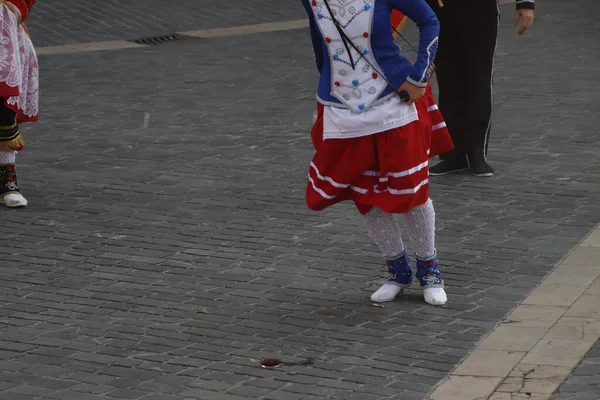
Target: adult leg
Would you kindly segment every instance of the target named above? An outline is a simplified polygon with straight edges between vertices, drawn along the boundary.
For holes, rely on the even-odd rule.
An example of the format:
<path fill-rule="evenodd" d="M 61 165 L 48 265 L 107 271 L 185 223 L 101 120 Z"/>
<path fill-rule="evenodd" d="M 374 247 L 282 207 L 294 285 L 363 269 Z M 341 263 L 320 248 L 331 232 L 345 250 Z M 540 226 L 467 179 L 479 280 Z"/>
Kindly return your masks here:
<path fill-rule="evenodd" d="M 466 73 L 467 49 L 465 45 L 465 38 L 463 34 L 465 22 L 460 13 L 462 6 L 456 2 L 448 2 L 444 7 L 439 8 L 436 1 L 432 6 L 437 15 L 440 22 L 440 41 L 435 60 L 436 74 L 439 90 L 439 98 L 438 105 L 446 123 L 454 144 L 455 149 L 440 156 L 441 162 L 429 168 L 431 175 L 442 175 L 453 172 L 467 169 L 465 146 L 465 141 L 467 113 L 467 94 L 464 89 L 468 84 L 468 77 Z"/>
<path fill-rule="evenodd" d="M 488 145 L 491 123 L 493 100 L 493 76 L 494 60 L 497 42 L 499 14 L 497 0 L 472 0 L 466 2 L 469 4 L 468 11 L 469 19 L 472 23 L 466 25 L 473 51 L 469 55 L 469 73 L 474 84 L 469 87 L 468 103 L 468 124 L 465 145 L 470 169 L 476 176 L 493 176 L 493 169 L 486 162 Z"/>

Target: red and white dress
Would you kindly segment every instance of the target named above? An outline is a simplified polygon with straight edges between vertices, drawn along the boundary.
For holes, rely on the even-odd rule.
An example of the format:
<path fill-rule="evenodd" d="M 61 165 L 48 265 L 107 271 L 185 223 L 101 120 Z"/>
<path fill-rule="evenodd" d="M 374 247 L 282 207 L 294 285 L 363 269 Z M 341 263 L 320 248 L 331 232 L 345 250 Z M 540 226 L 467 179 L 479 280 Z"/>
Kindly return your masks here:
<path fill-rule="evenodd" d="M 39 109 L 38 105 L 39 97 L 39 70 L 38 61 L 34 46 L 24 25 L 18 23 L 16 14 L 9 10 L 5 2 L 0 3 L 0 95 L 4 100 L 4 105 L 17 114 L 17 122 L 34 122 L 38 120 Z M 30 11 L 36 0 L 6 0 L 18 8 L 24 20 L 28 17 Z"/>
<path fill-rule="evenodd" d="M 389 213 L 406 213 L 415 207 L 426 203 L 429 198 L 429 159 L 452 149 L 453 144 L 428 82 L 433 70 L 433 62 L 438 41 L 439 24 L 432 10 L 423 1 L 401 0 L 363 0 L 357 3 L 328 0 L 302 0 L 309 18 L 312 42 L 320 78 L 317 93 L 317 118 L 312 131 L 312 141 L 316 152 L 310 164 L 306 195 L 307 207 L 318 211 L 344 200 L 352 200 L 363 215 L 375 206 Z M 391 10 L 405 11 L 419 25 L 420 37 L 417 60 L 413 63 L 401 55 L 393 40 L 390 28 Z M 426 89 L 426 94 L 411 105 L 401 101 L 395 90 L 405 82 Z"/>
<path fill-rule="evenodd" d="M 429 84 L 426 93 L 415 103 L 418 119 L 396 128 L 369 135 L 342 139 L 324 139 L 324 115 L 326 106 L 317 102 L 317 119 L 311 131 L 312 141 L 316 152 L 310 165 L 309 176 L 306 193 L 306 200 L 309 208 L 319 211 L 339 202 L 347 200 L 353 201 L 361 214 L 366 214 L 374 205 L 389 213 L 405 213 L 427 201 L 429 197 L 429 159 L 452 149 L 453 144 L 443 118 L 439 111 Z"/>

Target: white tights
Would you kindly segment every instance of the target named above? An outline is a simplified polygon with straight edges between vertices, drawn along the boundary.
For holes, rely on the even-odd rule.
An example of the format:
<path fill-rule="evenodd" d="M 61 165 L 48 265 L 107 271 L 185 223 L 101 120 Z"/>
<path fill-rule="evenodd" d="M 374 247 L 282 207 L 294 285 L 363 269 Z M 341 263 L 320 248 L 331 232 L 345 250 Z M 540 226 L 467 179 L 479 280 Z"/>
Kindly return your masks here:
<path fill-rule="evenodd" d="M 426 203 L 413 209 L 404 215 L 407 226 L 408 235 L 414 248 L 417 259 L 423 261 L 429 261 L 436 257 L 435 240 L 435 214 L 432 202 L 430 198 Z M 405 252 L 405 247 L 402 241 L 399 224 L 393 214 L 389 214 L 378 208 L 372 208 L 365 216 L 366 225 L 370 235 L 378 245 L 385 258 L 389 260 L 395 260 Z M 406 285 L 400 285 L 392 279 L 387 281 L 371 296 L 371 300 L 377 302 L 393 301 L 397 295 L 403 292 Z M 433 286 L 423 286 L 424 299 L 428 304 L 438 306 L 447 303 L 447 296 L 443 287 Z"/>
<path fill-rule="evenodd" d="M 421 260 L 430 260 L 436 256 L 435 241 L 435 213 L 431 198 L 425 204 L 416 207 L 404 215 L 409 238 L 414 248 L 416 257 Z M 370 235 L 378 246 L 386 259 L 393 260 L 397 258 L 405 251 L 405 247 L 401 237 L 401 232 L 400 227 L 394 215 L 386 212 L 374 206 L 365 216 L 366 227 Z"/>
<path fill-rule="evenodd" d="M 0 165 L 10 164 L 14 164 L 16 159 L 16 151 L 0 151 Z"/>

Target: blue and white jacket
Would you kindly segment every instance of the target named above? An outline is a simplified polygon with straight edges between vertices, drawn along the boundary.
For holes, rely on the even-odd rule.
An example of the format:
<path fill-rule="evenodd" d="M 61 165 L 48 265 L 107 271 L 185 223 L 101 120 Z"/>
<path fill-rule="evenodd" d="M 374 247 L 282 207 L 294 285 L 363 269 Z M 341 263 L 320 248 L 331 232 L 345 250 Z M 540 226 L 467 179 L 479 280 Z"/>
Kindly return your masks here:
<path fill-rule="evenodd" d="M 318 70 L 321 74 L 317 94 L 318 99 L 322 104 L 344 108 L 349 108 L 356 112 L 361 112 L 395 94 L 397 88 L 406 81 L 420 87 L 425 87 L 431 75 L 433 61 L 438 47 L 439 23 L 434 13 L 424 0 L 301 0 L 309 17 L 311 36 Z M 414 65 L 402 55 L 392 36 L 391 17 L 392 9 L 397 9 L 416 23 L 420 31 L 418 57 Z M 345 34 L 352 42 L 354 46 L 344 41 L 331 17 L 330 9 Z"/>

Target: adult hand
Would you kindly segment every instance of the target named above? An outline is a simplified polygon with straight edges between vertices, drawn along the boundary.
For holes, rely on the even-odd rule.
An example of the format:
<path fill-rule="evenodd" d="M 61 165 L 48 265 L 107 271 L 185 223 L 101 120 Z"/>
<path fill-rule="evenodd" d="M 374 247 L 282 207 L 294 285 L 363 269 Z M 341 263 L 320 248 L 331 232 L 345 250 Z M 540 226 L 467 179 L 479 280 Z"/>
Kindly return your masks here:
<path fill-rule="evenodd" d="M 515 14 L 514 23 L 515 27 L 520 22 L 521 25 L 518 32 L 518 35 L 522 35 L 532 26 L 534 18 L 534 10 L 530 9 L 518 9 Z"/>
<path fill-rule="evenodd" d="M 426 88 L 417 87 L 406 80 L 397 90 L 398 93 L 405 91 L 409 96 L 409 100 L 405 102 L 410 105 L 412 104 L 422 96 L 426 93 Z"/>

